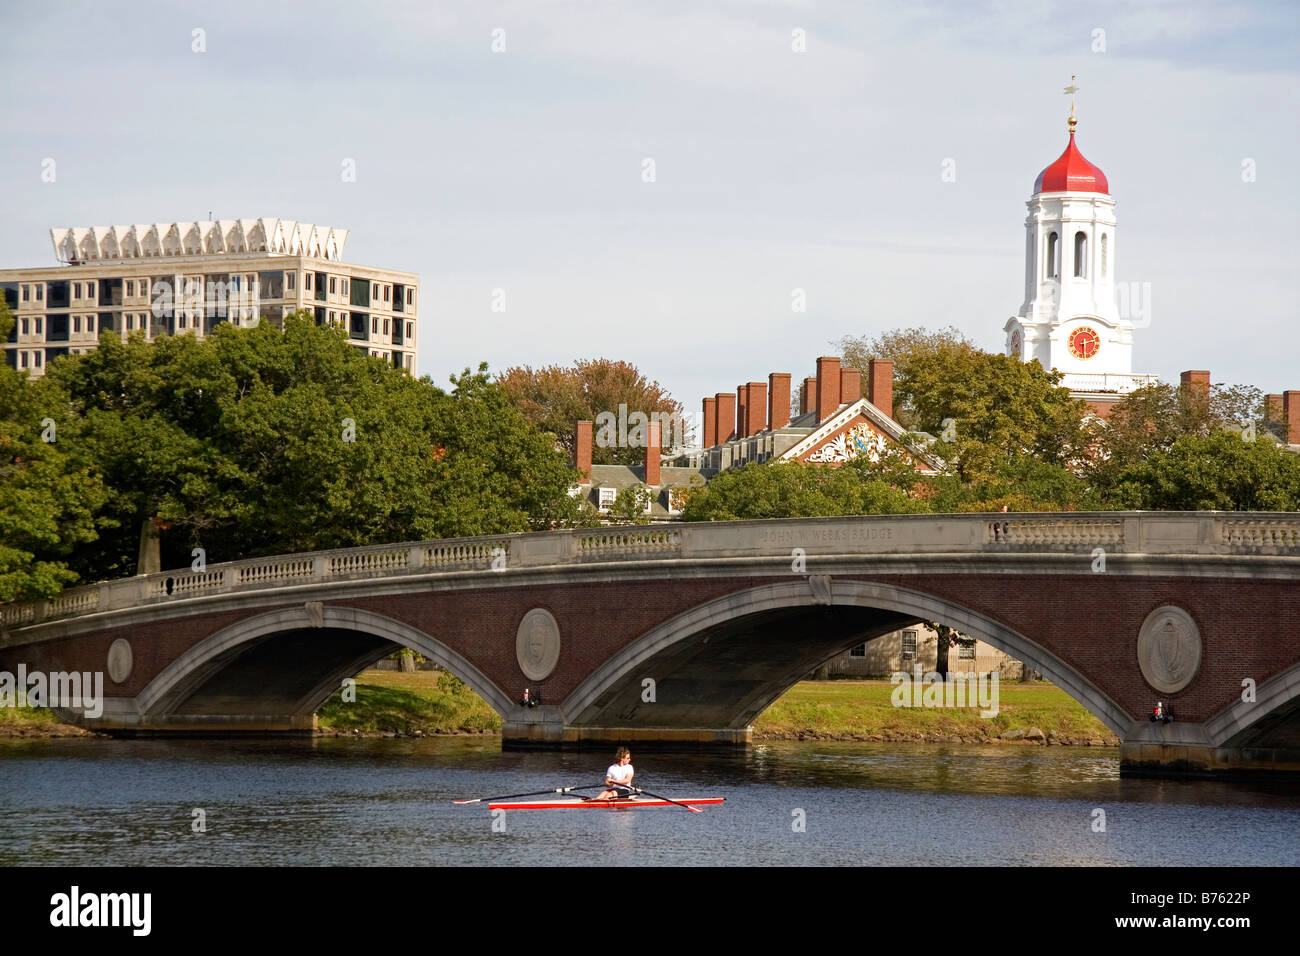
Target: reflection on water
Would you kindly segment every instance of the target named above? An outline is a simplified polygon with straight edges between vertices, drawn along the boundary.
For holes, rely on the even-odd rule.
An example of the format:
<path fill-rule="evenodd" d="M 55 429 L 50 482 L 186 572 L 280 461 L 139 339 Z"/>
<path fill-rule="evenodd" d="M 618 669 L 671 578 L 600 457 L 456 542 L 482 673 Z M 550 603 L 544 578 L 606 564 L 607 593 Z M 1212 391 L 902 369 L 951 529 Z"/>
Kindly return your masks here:
<path fill-rule="evenodd" d="M 302 865 L 467 864 L 969 864 L 1223 865 L 1300 863 L 1300 787 L 1278 784 L 1185 782 L 1119 779 L 1117 749 L 1091 748 L 777 742 L 726 755 L 634 754 L 638 784 L 671 796 L 724 795 L 728 803 L 698 815 L 674 808 L 635 811 L 517 812 L 506 815 L 506 833 L 494 833 L 486 806 L 452 806 L 451 799 L 599 782 L 610 755 L 501 752 L 495 737 L 292 741 L 0 741 L 0 864 L 298 864 Z M 203 809 L 208 832 L 193 833 L 194 809 Z M 1092 831 L 1096 808 L 1105 810 L 1106 832 Z M 793 831 L 794 810 L 802 810 L 806 831 Z"/>

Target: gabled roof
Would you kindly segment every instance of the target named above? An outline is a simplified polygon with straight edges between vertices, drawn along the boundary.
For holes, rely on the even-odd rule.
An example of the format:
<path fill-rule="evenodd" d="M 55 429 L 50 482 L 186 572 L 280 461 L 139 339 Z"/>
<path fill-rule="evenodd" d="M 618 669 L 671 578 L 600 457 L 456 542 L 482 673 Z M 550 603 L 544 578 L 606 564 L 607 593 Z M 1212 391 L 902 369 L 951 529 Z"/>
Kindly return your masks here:
<path fill-rule="evenodd" d="M 870 425 L 872 430 L 901 446 L 923 466 L 922 472 L 935 473 L 943 469 L 943 461 L 925 450 L 904 440 L 905 430 L 892 419 L 866 399 L 860 399 L 855 402 L 845 405 L 815 428 L 806 437 L 774 459 L 782 461 L 803 461 L 823 447 L 829 445 L 848 433 L 855 422 L 864 420 Z M 855 449 L 850 450 L 846 441 L 843 457 L 855 457 L 859 452 Z"/>

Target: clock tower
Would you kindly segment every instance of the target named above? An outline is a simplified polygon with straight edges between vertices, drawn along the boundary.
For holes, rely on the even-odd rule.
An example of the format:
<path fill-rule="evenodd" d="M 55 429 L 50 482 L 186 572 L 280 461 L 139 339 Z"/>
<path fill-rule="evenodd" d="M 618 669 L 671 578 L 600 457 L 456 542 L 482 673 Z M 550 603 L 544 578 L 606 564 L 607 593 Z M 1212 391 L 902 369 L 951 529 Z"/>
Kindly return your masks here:
<path fill-rule="evenodd" d="M 1065 89 L 1072 97 L 1068 144 L 1059 158 L 1039 174 L 1027 205 L 1026 236 L 1025 299 L 1018 314 L 1005 323 L 1006 345 L 1009 355 L 1066 373 L 1062 384 L 1102 413 L 1126 392 L 1157 381 L 1156 376 L 1132 374 L 1133 321 L 1118 312 L 1115 281 L 1116 233 L 1115 203 L 1104 173 L 1084 157 L 1077 147 L 1073 95 L 1077 90 L 1073 83 Z"/>

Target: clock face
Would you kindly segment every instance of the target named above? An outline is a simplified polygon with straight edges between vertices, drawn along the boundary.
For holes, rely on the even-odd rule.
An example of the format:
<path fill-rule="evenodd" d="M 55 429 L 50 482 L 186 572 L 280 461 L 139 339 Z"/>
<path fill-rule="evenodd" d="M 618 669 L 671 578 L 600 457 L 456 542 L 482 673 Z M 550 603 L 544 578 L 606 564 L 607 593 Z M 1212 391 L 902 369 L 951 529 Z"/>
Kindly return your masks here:
<path fill-rule="evenodd" d="M 1022 337 L 1020 329 L 1015 329 L 1012 334 L 1010 347 L 1012 357 L 1019 357 L 1022 353 Z"/>
<path fill-rule="evenodd" d="M 1096 331 L 1085 326 L 1072 331 L 1069 338 L 1069 348 L 1072 355 L 1080 359 L 1088 359 L 1096 355 L 1100 346 L 1100 336 Z"/>

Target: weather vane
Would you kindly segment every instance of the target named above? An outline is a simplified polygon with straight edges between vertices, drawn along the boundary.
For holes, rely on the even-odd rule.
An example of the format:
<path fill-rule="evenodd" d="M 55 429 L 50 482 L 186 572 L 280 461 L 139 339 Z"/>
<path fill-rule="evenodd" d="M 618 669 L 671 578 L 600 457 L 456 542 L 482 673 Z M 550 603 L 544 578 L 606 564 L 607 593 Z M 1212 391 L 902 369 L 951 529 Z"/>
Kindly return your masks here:
<path fill-rule="evenodd" d="M 1074 132 L 1077 122 L 1075 114 L 1075 95 L 1079 89 L 1075 82 L 1078 76 L 1072 73 L 1071 84 L 1064 89 L 1064 93 L 1069 94 L 1071 98 L 1070 114 L 1068 123 L 1071 133 Z"/>

